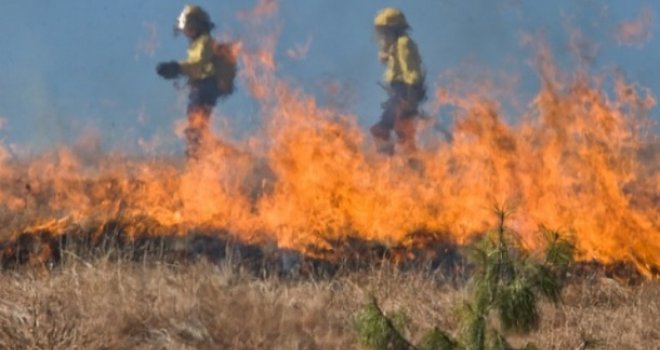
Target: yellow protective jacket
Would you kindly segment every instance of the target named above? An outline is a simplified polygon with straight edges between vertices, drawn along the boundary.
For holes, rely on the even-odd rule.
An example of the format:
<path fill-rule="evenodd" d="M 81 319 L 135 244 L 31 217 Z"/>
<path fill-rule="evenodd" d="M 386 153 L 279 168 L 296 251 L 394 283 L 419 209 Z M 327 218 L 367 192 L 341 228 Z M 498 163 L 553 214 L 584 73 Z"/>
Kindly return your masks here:
<path fill-rule="evenodd" d="M 215 75 L 213 40 L 208 34 L 202 34 L 190 43 L 187 51 L 188 57 L 179 63 L 182 71 L 191 81 L 201 80 Z"/>
<path fill-rule="evenodd" d="M 416 45 L 412 39 L 407 35 L 401 35 L 389 47 L 386 53 L 386 70 L 384 74 L 384 79 L 386 83 L 401 82 L 410 85 L 414 85 L 423 83 L 424 75 L 422 68 L 422 62 Z"/>

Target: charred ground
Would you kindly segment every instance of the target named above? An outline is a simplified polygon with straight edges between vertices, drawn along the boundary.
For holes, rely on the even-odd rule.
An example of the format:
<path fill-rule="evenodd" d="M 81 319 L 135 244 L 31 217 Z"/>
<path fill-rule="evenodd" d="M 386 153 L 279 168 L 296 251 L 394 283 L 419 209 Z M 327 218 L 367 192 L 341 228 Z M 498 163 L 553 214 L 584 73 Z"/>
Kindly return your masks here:
<path fill-rule="evenodd" d="M 194 264 L 200 260 L 219 265 L 228 261 L 258 276 L 283 276 L 307 278 L 332 277 L 339 274 L 366 271 L 387 266 L 403 271 L 445 276 L 460 284 L 468 279 L 471 267 L 466 258 L 470 246 L 457 244 L 451 241 L 450 236 L 442 233 L 420 231 L 411 233 L 403 243 L 390 245 L 375 241 L 371 241 L 355 236 L 335 241 L 325 241 L 321 250 L 318 246 L 311 246 L 304 252 L 292 249 L 278 248 L 276 242 L 245 243 L 228 231 L 209 228 L 200 228 L 181 233 L 176 227 L 164 227 L 151 219 L 124 221 L 118 219 L 95 225 L 68 225 L 61 232 L 45 228 L 23 232 L 11 239 L 0 241 L 0 266 L 5 270 L 15 270 L 24 267 L 43 267 L 57 270 L 68 258 L 91 262 L 101 259 L 138 262 L 163 263 L 182 265 Z M 566 273 L 566 278 L 578 280 L 601 277 L 612 278 L 629 285 L 637 285 L 649 278 L 631 264 L 624 262 L 604 263 L 594 260 L 577 262 Z M 653 265 L 650 269 L 652 279 L 660 276 L 660 268 Z"/>

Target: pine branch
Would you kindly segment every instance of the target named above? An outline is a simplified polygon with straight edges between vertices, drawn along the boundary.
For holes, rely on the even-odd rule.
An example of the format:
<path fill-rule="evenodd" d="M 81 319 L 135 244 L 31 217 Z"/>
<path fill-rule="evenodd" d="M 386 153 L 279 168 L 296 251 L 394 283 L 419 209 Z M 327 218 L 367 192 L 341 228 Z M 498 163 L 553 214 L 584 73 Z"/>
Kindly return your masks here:
<path fill-rule="evenodd" d="M 459 349 L 459 343 L 446 333 L 442 331 L 435 327 L 426 335 L 418 346 L 418 350 L 455 350 Z"/>
<path fill-rule="evenodd" d="M 387 317 L 379 306 L 375 297 L 372 298 L 371 302 L 365 306 L 358 316 L 356 325 L 359 337 L 362 344 L 371 348 L 376 349 L 407 350 L 414 350 L 417 348 L 405 338 L 397 329 L 391 319 Z"/>
<path fill-rule="evenodd" d="M 546 231 L 547 246 L 545 254 L 546 256 L 545 263 L 546 265 L 558 268 L 563 268 L 572 263 L 575 250 L 575 246 L 570 240 L 563 238 L 561 234 L 557 231 Z"/>

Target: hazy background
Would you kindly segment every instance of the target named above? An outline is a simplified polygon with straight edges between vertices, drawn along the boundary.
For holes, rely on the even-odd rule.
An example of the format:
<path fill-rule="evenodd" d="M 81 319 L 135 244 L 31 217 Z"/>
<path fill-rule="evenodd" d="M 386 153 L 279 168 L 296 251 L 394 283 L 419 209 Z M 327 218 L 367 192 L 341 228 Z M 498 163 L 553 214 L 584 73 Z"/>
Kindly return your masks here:
<path fill-rule="evenodd" d="M 569 32 L 578 28 L 597 50 L 593 67 L 621 70 L 631 80 L 660 92 L 660 49 L 656 35 L 658 2 L 629 0 L 625 1 L 566 0 L 545 1 L 525 0 L 413 0 L 387 1 L 323 0 L 280 0 L 281 33 L 277 49 L 278 74 L 317 97 L 321 104 L 337 104 L 356 115 L 362 125 L 369 125 L 377 119 L 384 94 L 377 84 L 384 68 L 377 62 L 372 23 L 375 13 L 384 6 L 398 6 L 404 11 L 413 27 L 412 36 L 418 43 L 428 74 L 429 88 L 433 89 L 440 74 L 448 69 L 466 73 L 481 70 L 501 72 L 518 80 L 517 91 L 523 106 L 536 92 L 538 83 L 531 63 L 532 49 L 521 44 L 521 35 L 530 34 L 546 36 L 560 64 L 567 66 L 574 64 L 569 48 Z M 83 131 L 98 134 L 104 147 L 132 152 L 157 147 L 159 152 L 181 152 L 182 142 L 174 135 L 173 124 L 184 115 L 185 96 L 155 74 L 154 67 L 160 61 L 183 58 L 185 54 L 186 38 L 172 36 L 173 24 L 186 1 L 142 0 L 91 1 L 86 0 L 47 1 L 3 1 L 0 10 L 0 142 L 10 145 L 15 153 L 34 152 L 57 144 L 74 142 Z M 240 83 L 237 93 L 215 109 L 230 121 L 235 134 L 245 133 L 259 123 L 258 106 Z M 243 37 L 245 28 L 237 19 L 237 12 L 254 6 L 256 1 L 208 1 L 196 2 L 209 12 L 217 27 L 215 34 L 230 32 L 234 37 Z M 331 83 L 342 87 L 340 97 L 327 96 L 324 87 Z"/>

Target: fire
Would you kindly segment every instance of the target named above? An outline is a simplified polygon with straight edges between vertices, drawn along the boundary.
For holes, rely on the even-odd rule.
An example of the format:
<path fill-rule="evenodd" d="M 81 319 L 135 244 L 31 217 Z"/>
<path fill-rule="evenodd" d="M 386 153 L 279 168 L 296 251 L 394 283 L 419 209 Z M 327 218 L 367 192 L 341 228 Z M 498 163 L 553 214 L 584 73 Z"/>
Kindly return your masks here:
<path fill-rule="evenodd" d="M 244 81 L 262 106 L 263 129 L 243 141 L 218 141 L 206 146 L 203 159 L 183 165 L 179 159 L 143 159 L 117 154 L 100 154 L 90 157 L 74 147 L 65 147 L 26 159 L 14 159 L 0 147 L 0 219 L 3 238 L 47 228 L 55 232 L 72 223 L 85 226 L 117 219 L 135 224 L 130 233 L 139 235 L 144 218 L 184 235 L 200 227 L 226 231 L 246 242 L 275 241 L 279 247 L 311 252 L 314 248 L 330 248 L 329 243 L 355 237 L 388 245 L 414 245 L 412 233 L 442 233 L 460 245 L 497 224 L 492 206 L 505 204 L 516 209 L 508 224 L 519 233 L 528 249 L 541 248 L 542 228 L 556 229 L 575 238 L 580 259 L 609 263 L 621 261 L 631 263 L 647 275 L 660 264 L 660 143 L 647 115 L 656 102 L 651 93 L 616 76 L 611 93 L 582 69 L 572 74 L 558 71 L 546 49 L 540 47 L 537 63 L 542 88 L 518 124 L 506 123 L 500 103 L 477 90 L 470 92 L 439 89 L 433 103 L 454 108 L 450 141 L 427 129 L 420 140 L 425 146 L 415 156 L 421 166 L 410 166 L 408 154 L 378 155 L 367 133 L 355 122 L 357 117 L 319 106 L 311 96 L 277 78 L 274 56 L 275 40 L 268 37 L 264 46 L 253 48 L 240 43 Z M 262 12 L 270 13 L 274 2 L 264 0 Z"/>

